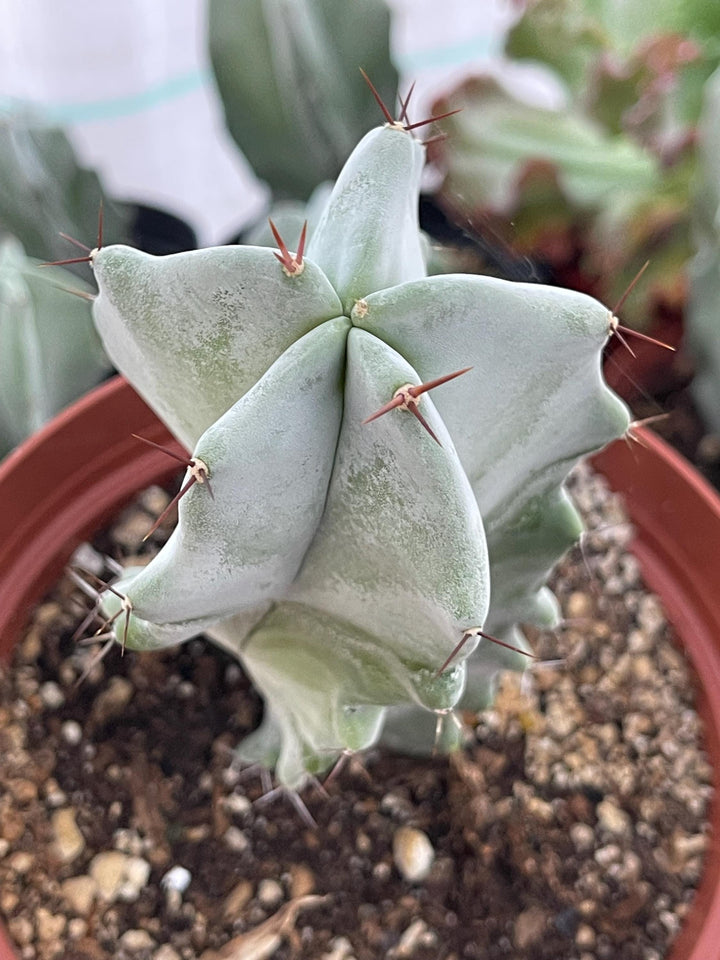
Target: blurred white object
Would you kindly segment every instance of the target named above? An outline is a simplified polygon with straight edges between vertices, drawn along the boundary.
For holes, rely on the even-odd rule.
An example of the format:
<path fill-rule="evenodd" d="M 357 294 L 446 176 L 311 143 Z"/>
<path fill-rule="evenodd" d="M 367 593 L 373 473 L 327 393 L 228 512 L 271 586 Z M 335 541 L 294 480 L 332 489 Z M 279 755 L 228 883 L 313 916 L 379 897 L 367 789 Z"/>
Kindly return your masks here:
<path fill-rule="evenodd" d="M 0 0 L 0 107 L 16 100 L 29 101 L 66 126 L 82 160 L 100 170 L 110 195 L 161 207 L 188 220 L 198 233 L 201 245 L 222 242 L 237 228 L 261 213 L 267 196 L 224 129 L 222 110 L 214 87 L 206 47 L 205 0 L 125 0 L 120 4 L 99 3 L 95 0 Z M 498 62 L 504 32 L 516 16 L 510 0 L 388 0 L 394 12 L 392 43 L 404 90 L 417 79 L 413 115 L 421 116 L 433 99 L 464 76 Z"/>

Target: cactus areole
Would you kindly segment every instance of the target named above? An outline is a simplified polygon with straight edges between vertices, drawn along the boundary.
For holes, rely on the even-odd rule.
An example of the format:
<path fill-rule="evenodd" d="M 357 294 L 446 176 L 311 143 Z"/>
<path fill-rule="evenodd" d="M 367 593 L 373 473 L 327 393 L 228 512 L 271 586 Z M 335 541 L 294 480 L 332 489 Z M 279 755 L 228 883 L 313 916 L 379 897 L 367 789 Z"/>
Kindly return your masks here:
<path fill-rule="evenodd" d="M 349 157 L 306 248 L 292 253 L 278 234 L 279 253 L 266 247 L 227 246 L 156 258 L 121 245 L 94 250 L 91 259 L 100 292 L 94 307 L 95 322 L 111 359 L 191 452 L 176 530 L 148 566 L 129 570 L 102 598 L 113 637 L 130 649 L 149 650 L 180 643 L 201 631 L 235 653 L 265 699 L 263 725 L 239 747 L 241 757 L 274 766 L 280 783 L 297 788 L 309 774 L 327 769 L 342 752 L 359 750 L 377 741 L 385 723 L 413 749 L 419 730 L 452 742 L 452 708 L 487 705 L 499 669 L 526 666 L 528 646 L 516 623 L 552 624 L 558 609 L 543 581 L 557 557 L 578 538 L 582 525 L 561 484 L 577 459 L 624 433 L 630 421 L 625 407 L 601 380 L 601 352 L 610 330 L 610 313 L 599 302 L 575 292 L 472 275 L 428 275 L 416 212 L 425 148 L 400 121 L 369 131 Z M 488 641 L 485 631 L 510 643 L 510 649 Z"/>

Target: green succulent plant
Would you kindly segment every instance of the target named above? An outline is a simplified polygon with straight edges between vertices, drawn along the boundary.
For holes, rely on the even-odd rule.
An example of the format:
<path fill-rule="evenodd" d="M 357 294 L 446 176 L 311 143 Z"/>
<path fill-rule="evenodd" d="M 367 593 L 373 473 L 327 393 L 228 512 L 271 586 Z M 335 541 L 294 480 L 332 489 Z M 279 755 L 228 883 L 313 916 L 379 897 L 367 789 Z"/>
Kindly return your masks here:
<path fill-rule="evenodd" d="M 95 172 L 80 165 L 69 140 L 63 129 L 46 121 L 28 109 L 0 112 L 0 234 L 9 233 L 20 241 L 28 255 L 46 261 L 62 260 L 68 256 L 68 244 L 61 231 L 80 240 L 95 236 L 99 208 L 104 207 L 104 231 L 106 239 L 114 243 L 129 237 L 131 208 L 109 201 Z"/>
<path fill-rule="evenodd" d="M 240 756 L 274 766 L 281 784 L 297 788 L 309 774 L 326 769 L 342 751 L 365 748 L 377 740 L 389 711 L 404 730 L 447 716 L 459 702 L 477 709 L 487 704 L 499 669 L 525 667 L 528 647 L 517 622 L 554 623 L 558 606 L 544 584 L 548 569 L 581 532 L 581 522 L 562 485 L 575 461 L 621 435 L 629 425 L 628 411 L 601 379 L 601 352 L 615 322 L 606 308 L 586 295 L 549 287 L 460 274 L 426 276 L 425 249 L 416 218 L 425 149 L 402 119 L 372 130 L 360 141 L 341 172 L 305 248 L 305 232 L 292 253 L 278 235 L 277 250 L 259 246 L 221 247 L 157 258 L 120 245 L 93 251 L 91 259 L 100 292 L 93 311 L 107 353 L 191 453 L 176 531 L 146 567 L 131 569 L 102 596 L 111 640 L 142 651 L 179 644 L 201 631 L 236 655 L 266 701 L 263 724 L 240 745 Z"/>
<path fill-rule="evenodd" d="M 358 4 L 342 4 L 332 0 L 243 0 L 242 5 L 230 0 L 209 0 L 209 49 L 217 86 L 223 102 L 228 129 L 258 176 L 267 181 L 277 198 L 306 200 L 322 181 L 335 179 L 360 137 L 376 123 L 372 102 L 363 94 L 347 64 L 362 64 L 387 102 L 394 102 L 398 79 L 389 51 L 390 13 L 384 0 L 365 0 Z"/>
<path fill-rule="evenodd" d="M 703 83 L 720 62 L 720 5 L 664 0 L 653 7 L 652 17 L 641 0 L 531 0 L 506 40 L 506 55 L 516 62 L 533 62 L 549 69 L 566 91 L 566 104 L 552 109 L 529 104 L 492 79 L 472 78 L 442 100 L 442 108 L 463 107 L 448 125 L 449 137 L 441 154 L 448 175 L 440 193 L 444 205 L 464 217 L 491 216 L 495 229 L 518 251 L 550 263 L 559 276 L 577 270 L 577 259 L 587 287 L 609 302 L 615 302 L 644 263 L 651 262 L 642 284 L 625 310 L 625 321 L 640 331 L 648 325 L 656 304 L 681 309 L 686 297 L 685 267 L 693 251 L 689 216 L 697 158 L 694 147 Z"/>
<path fill-rule="evenodd" d="M 7 236 L 0 244 L 0 457 L 35 431 L 66 405 L 100 381 L 111 370 L 92 321 L 90 302 L 92 289 L 60 266 L 41 267 L 36 260 L 27 257 L 19 241 Z"/>

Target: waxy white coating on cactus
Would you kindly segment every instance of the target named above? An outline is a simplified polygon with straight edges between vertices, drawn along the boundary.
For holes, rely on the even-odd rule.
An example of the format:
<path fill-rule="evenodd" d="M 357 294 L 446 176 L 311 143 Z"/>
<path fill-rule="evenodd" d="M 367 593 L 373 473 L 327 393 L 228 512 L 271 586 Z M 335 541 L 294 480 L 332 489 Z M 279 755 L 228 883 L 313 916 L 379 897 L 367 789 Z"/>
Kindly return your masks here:
<path fill-rule="evenodd" d="M 556 611 L 543 583 L 547 570 L 581 530 L 578 516 L 560 485 L 577 458 L 625 432 L 628 411 L 602 381 L 599 357 L 608 334 L 607 309 L 586 296 L 552 288 L 463 275 L 426 277 L 416 215 L 424 148 L 395 124 L 368 133 L 347 163 L 312 236 L 301 276 L 287 277 L 270 250 L 253 247 L 221 248 L 155 259 L 122 247 L 103 249 L 93 258 L 101 294 L 95 306 L 96 321 L 114 360 L 177 434 L 208 467 L 215 499 L 197 483 L 180 503 L 178 528 L 155 559 L 116 585 L 134 604 L 127 628 L 127 646 L 144 649 L 180 642 L 201 629 L 238 656 L 267 702 L 263 725 L 241 745 L 241 756 L 274 765 L 281 782 L 296 787 L 308 773 L 326 769 L 340 753 L 376 742 L 388 707 L 407 726 L 428 715 L 430 732 L 464 695 L 473 706 L 487 701 L 497 669 L 525 659 L 475 636 L 478 629 L 499 628 L 518 647 L 525 643 L 511 625 L 518 619 L 551 621 Z M 464 374 L 424 394 L 423 415 L 431 432 L 405 409 L 395 409 L 365 423 L 405 385 L 419 385 L 462 370 Z M 470 638 L 443 672 L 440 668 L 466 632 Z M 458 739 L 452 722 L 441 724 L 443 743 Z M 118 610 L 118 598 L 109 597 L 106 611 Z M 118 617 L 116 637 L 126 631 Z"/>

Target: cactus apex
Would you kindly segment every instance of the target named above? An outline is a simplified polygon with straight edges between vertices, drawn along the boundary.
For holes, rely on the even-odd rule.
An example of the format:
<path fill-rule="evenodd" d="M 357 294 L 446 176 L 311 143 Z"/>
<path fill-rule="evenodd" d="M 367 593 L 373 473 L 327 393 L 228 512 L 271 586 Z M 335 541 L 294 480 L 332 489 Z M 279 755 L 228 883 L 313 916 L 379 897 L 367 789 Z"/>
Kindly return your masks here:
<path fill-rule="evenodd" d="M 413 83 L 406 97 L 401 100 L 399 118 L 395 120 L 365 71 L 359 68 L 362 75 L 369 87 L 389 126 L 408 132 L 446 118 L 460 112 L 461 107 L 439 115 L 430 117 L 412 124 L 408 122 L 407 108 L 414 89 L 415 84 Z"/>

